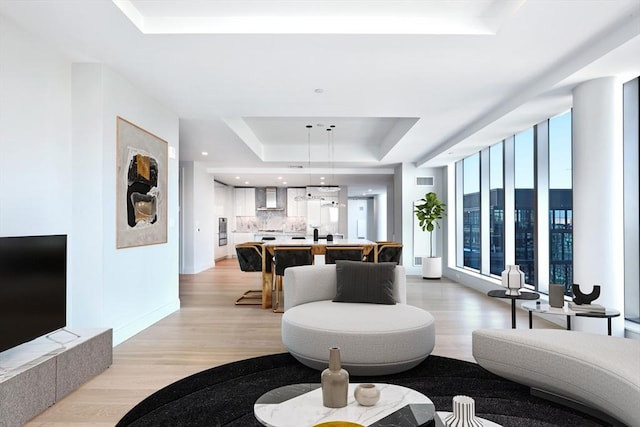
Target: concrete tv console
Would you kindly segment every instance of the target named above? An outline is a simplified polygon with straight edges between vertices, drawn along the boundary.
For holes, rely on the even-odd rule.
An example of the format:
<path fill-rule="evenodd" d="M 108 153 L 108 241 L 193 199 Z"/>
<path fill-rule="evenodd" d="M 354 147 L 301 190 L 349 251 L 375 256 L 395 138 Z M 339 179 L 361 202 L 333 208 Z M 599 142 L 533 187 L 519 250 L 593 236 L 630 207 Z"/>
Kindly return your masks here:
<path fill-rule="evenodd" d="M 73 329 L 54 332 L 47 338 L 43 337 L 4 352 L 0 353 L 0 427 L 21 426 L 107 368 L 112 364 L 112 329 Z"/>

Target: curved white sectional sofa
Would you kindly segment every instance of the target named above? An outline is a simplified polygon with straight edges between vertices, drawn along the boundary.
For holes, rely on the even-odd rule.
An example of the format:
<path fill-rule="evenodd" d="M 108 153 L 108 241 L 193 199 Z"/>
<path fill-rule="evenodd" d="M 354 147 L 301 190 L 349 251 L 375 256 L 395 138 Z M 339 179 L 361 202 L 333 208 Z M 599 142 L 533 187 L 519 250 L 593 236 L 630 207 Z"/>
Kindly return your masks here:
<path fill-rule="evenodd" d="M 640 427 L 640 341 L 631 339 L 592 334 L 583 332 L 550 329 L 526 330 L 504 330 L 482 329 L 473 332 L 473 355 L 480 366 L 500 376 L 528 386 L 572 400 L 601 412 L 631 427 Z"/>
<path fill-rule="evenodd" d="M 410 369 L 425 359 L 433 350 L 435 343 L 435 327 L 433 315 L 424 310 L 406 304 L 406 278 L 403 266 L 397 266 L 394 271 L 394 293 L 395 305 L 335 302 L 330 301 L 336 296 L 336 265 L 315 265 L 288 268 L 284 273 L 284 289 L 285 311 L 282 318 L 282 340 L 288 351 L 302 363 L 315 369 L 322 370 L 328 366 L 329 347 L 341 347 L 342 366 L 352 375 L 386 375 Z"/>

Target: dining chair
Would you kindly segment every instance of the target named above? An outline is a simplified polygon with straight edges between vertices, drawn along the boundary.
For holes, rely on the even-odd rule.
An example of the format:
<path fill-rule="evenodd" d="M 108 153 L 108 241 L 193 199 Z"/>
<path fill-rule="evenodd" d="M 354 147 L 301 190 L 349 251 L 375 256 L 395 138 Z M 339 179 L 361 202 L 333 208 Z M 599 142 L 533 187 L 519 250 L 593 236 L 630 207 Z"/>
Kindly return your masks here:
<path fill-rule="evenodd" d="M 291 267 L 305 265 L 311 265 L 315 262 L 311 246 L 277 246 L 273 248 L 273 263 L 272 268 L 274 280 L 272 287 L 272 293 L 275 293 L 275 300 L 273 304 L 273 311 L 282 314 L 284 305 L 282 299 L 282 285 L 285 269 Z"/>
<path fill-rule="evenodd" d="M 325 259 L 325 264 L 335 264 L 335 260 L 341 260 L 364 261 L 364 248 L 360 246 L 332 246 L 326 246 Z"/>
<path fill-rule="evenodd" d="M 374 248 L 374 252 L 373 261 L 377 263 L 380 262 L 395 262 L 396 264 L 400 264 L 403 246 L 403 243 L 393 242 L 378 242 Z"/>
<path fill-rule="evenodd" d="M 263 254 L 263 246 L 261 242 L 248 242 L 236 245 L 236 252 L 241 271 L 246 272 L 262 272 Z M 262 289 L 252 289 L 245 292 L 235 301 L 235 305 L 262 305 Z"/>

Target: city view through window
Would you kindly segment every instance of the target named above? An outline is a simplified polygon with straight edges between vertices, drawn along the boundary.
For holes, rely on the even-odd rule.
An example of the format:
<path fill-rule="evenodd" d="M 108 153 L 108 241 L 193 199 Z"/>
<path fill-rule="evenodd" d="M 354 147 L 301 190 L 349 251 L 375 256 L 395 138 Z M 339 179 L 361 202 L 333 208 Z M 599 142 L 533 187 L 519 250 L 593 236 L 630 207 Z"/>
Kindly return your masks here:
<path fill-rule="evenodd" d="M 456 266 L 473 270 L 485 275 L 499 276 L 505 267 L 506 260 L 513 260 L 525 274 L 526 283 L 536 290 L 545 293 L 549 290 L 546 284 L 563 284 L 567 295 L 572 295 L 573 271 L 573 216 L 572 149 L 572 115 L 569 111 L 505 139 L 482 151 L 465 158 L 456 164 L 456 199 L 462 202 L 456 212 L 462 248 L 456 259 Z M 638 232 L 639 157 L 640 143 L 640 77 L 625 83 L 624 119 L 625 171 L 624 199 L 625 219 L 625 319 L 640 324 L 640 284 L 638 280 L 640 252 Z M 535 255 L 547 252 L 538 250 L 540 244 L 548 246 L 548 260 Z M 505 222 L 507 209 L 512 209 L 513 221 Z M 542 271 L 545 275 L 548 268 L 548 282 L 536 276 Z M 488 236 L 489 242 L 483 245 L 482 235 Z M 504 248 L 513 248 L 513 253 L 507 255 Z M 480 170 L 483 164 L 490 170 Z M 490 262 L 483 262 L 486 256 Z"/>
<path fill-rule="evenodd" d="M 513 227 L 514 244 L 515 252 L 513 258 L 525 275 L 525 282 L 537 289 L 536 242 L 537 201 L 541 197 L 548 197 L 548 214 L 549 252 L 549 283 L 565 285 L 565 294 L 570 295 L 573 278 L 572 268 L 573 242 L 572 226 L 571 113 L 567 112 L 548 121 L 548 134 L 541 138 L 534 128 L 527 129 L 511 138 L 496 144 L 485 151 L 489 157 L 488 164 L 489 194 L 481 195 L 481 153 L 477 153 L 462 160 L 463 174 L 462 190 L 463 194 L 463 255 L 462 266 L 480 271 L 482 256 L 489 256 L 489 271 L 481 273 L 499 276 L 505 267 L 505 227 Z M 481 207 L 482 197 L 489 197 L 488 225 L 490 242 L 487 255 L 481 252 L 481 229 L 483 222 Z M 514 224 L 505 224 L 505 191 L 512 191 L 514 204 Z M 541 159 L 536 159 L 536 144 L 548 144 L 548 164 L 542 166 Z M 541 173 L 548 173 L 548 188 L 538 188 L 535 177 Z M 513 159 L 509 162 L 505 161 L 505 144 L 513 144 Z M 505 189 L 505 182 L 513 182 L 513 189 Z M 506 170 L 504 164 L 512 164 L 512 170 Z"/>

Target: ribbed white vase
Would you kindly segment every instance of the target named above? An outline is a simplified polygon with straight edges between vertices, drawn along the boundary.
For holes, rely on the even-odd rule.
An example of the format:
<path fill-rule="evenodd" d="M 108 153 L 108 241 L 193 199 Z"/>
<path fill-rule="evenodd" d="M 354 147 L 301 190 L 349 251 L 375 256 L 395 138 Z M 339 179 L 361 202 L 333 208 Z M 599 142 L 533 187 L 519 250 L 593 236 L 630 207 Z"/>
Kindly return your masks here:
<path fill-rule="evenodd" d="M 475 401 L 470 397 L 462 395 L 458 395 L 453 398 L 453 413 L 444 419 L 446 427 L 482 427 L 483 425 L 481 421 L 475 417 Z"/>
<path fill-rule="evenodd" d="M 506 288 L 506 295 L 512 296 L 516 296 L 520 294 L 520 290 L 524 285 L 525 280 L 525 276 L 523 272 L 519 269 L 519 265 L 507 265 L 506 269 L 502 272 L 501 276 L 502 286 Z"/>

